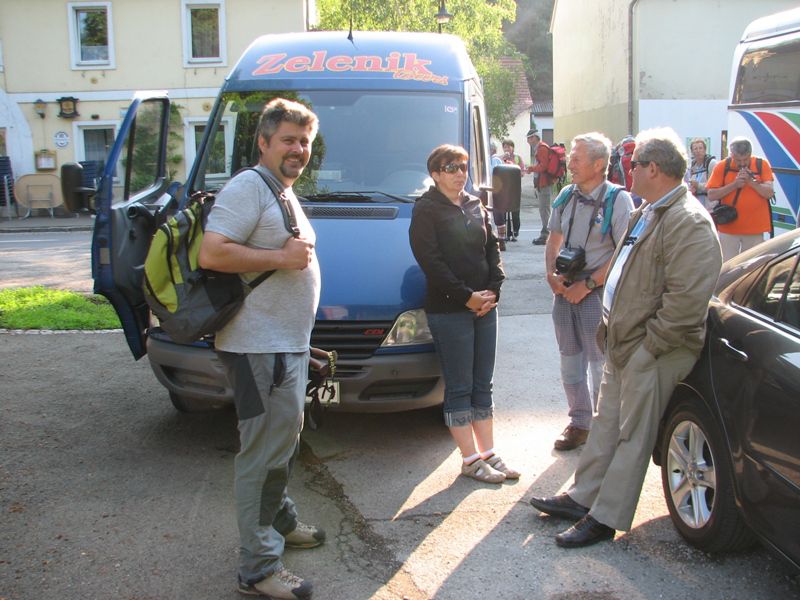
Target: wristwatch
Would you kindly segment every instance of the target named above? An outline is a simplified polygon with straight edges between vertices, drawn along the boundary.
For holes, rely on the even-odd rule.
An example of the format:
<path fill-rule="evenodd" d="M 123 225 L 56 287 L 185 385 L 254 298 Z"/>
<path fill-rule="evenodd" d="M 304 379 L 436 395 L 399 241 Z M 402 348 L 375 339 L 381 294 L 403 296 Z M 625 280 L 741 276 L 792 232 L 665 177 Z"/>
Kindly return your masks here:
<path fill-rule="evenodd" d="M 591 276 L 584 280 L 584 282 L 588 290 L 593 290 L 598 287 L 598 285 L 596 281 L 592 279 L 592 277 Z"/>

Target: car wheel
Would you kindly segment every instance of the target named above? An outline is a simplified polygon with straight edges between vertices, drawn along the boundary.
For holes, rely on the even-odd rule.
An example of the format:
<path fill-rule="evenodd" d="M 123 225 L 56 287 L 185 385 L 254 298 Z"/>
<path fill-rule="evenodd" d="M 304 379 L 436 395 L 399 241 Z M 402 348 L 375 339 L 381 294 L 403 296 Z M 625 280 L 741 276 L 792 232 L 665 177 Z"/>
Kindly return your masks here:
<path fill-rule="evenodd" d="M 178 394 L 174 392 L 169 392 L 170 399 L 175 409 L 181 412 L 187 413 L 200 412 L 220 409 L 225 407 L 228 403 L 204 399 L 188 396 Z"/>
<path fill-rule="evenodd" d="M 661 469 L 663 490 L 673 524 L 684 539 L 696 548 L 713 553 L 740 550 L 751 545 L 754 539 L 738 511 L 734 497 L 732 464 L 718 425 L 705 407 L 697 402 L 685 402 L 678 405 L 668 418 L 661 442 Z"/>

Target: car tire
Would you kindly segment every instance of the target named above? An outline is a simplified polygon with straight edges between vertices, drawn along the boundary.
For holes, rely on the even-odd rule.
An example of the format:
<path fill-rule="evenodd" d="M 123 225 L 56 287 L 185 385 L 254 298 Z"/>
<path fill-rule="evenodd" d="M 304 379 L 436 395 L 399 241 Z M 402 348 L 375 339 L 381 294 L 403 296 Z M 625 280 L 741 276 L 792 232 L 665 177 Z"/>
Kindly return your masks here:
<path fill-rule="evenodd" d="M 663 491 L 672 522 L 680 534 L 690 545 L 710 553 L 732 552 L 749 547 L 754 541 L 754 536 L 744 522 L 736 506 L 733 484 L 733 471 L 730 457 L 719 427 L 707 408 L 698 401 L 683 401 L 667 417 L 660 444 L 661 454 L 660 459 Z"/>
<path fill-rule="evenodd" d="M 187 396 L 178 394 L 174 392 L 169 392 L 169 396 L 174 408 L 180 412 L 187 413 L 202 412 L 221 409 L 225 407 L 228 403 Z"/>

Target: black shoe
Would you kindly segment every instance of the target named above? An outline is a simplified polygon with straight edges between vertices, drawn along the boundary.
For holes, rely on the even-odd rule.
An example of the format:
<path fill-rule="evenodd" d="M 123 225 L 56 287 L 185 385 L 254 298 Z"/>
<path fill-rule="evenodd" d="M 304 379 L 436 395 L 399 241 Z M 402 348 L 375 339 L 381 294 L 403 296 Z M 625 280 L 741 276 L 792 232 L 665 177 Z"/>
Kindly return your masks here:
<path fill-rule="evenodd" d="M 547 239 L 547 237 L 541 237 L 534 239 L 532 242 L 533 245 L 546 245 Z"/>
<path fill-rule="evenodd" d="M 570 548 L 581 547 L 591 545 L 604 540 L 612 540 L 615 534 L 615 530 L 599 522 L 588 514 L 565 531 L 555 536 L 556 543 L 561 547 Z"/>
<path fill-rule="evenodd" d="M 547 498 L 531 497 L 530 504 L 540 511 L 552 516 L 575 521 L 582 519 L 588 514 L 589 509 L 575 502 L 567 493 Z"/>

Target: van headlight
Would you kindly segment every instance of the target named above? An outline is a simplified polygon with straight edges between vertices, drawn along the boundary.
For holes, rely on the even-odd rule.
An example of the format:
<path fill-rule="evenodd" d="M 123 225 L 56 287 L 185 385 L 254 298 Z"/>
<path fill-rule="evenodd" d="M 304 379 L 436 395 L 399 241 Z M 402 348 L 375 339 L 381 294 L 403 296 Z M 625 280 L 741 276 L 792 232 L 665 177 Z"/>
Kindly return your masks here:
<path fill-rule="evenodd" d="M 426 315 L 423 309 L 417 309 L 404 312 L 396 319 L 392 328 L 382 343 L 380 347 L 394 347 L 406 345 L 411 345 L 428 344 L 432 343 L 432 337 L 428 325 Z"/>

